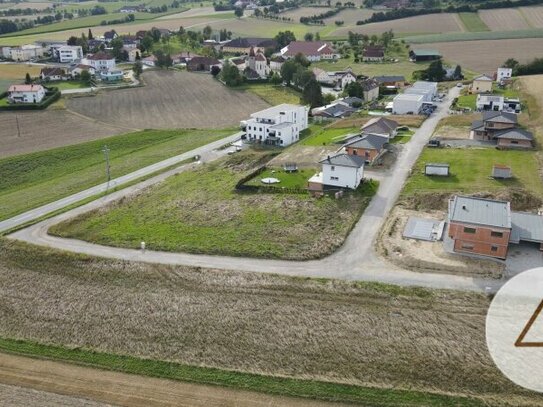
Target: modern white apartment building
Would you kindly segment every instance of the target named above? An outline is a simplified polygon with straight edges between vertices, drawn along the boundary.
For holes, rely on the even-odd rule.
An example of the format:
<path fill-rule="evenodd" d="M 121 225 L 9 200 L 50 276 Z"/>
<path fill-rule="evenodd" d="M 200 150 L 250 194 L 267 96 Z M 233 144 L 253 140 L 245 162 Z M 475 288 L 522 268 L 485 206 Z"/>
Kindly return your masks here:
<path fill-rule="evenodd" d="M 251 114 L 251 119 L 241 122 L 242 129 L 246 131 L 246 139 L 251 142 L 280 146 L 285 147 L 299 140 L 299 136 L 300 132 L 308 127 L 308 116 L 309 108 L 306 106 L 287 104 L 282 104 Z"/>
<path fill-rule="evenodd" d="M 59 62 L 64 63 L 69 63 L 77 61 L 83 59 L 83 52 L 81 46 L 70 46 L 66 45 L 58 48 L 56 52 L 58 57 Z"/>

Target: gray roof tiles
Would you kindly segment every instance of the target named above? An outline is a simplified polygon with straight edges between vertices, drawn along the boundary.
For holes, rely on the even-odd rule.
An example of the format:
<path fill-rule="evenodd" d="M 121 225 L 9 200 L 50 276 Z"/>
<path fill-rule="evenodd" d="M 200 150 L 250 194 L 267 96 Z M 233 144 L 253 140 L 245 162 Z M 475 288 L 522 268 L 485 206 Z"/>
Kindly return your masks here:
<path fill-rule="evenodd" d="M 511 216 L 512 218 L 512 231 L 510 241 L 514 243 L 518 243 L 521 241 L 525 241 L 543 243 L 543 216 L 530 213 L 518 212 L 512 212 Z"/>
<path fill-rule="evenodd" d="M 364 166 L 365 160 L 361 157 L 343 153 L 333 156 L 329 156 L 325 159 L 319 162 L 321 164 L 325 164 L 338 166 L 349 167 L 360 168 Z"/>
<path fill-rule="evenodd" d="M 527 141 L 533 141 L 533 134 L 523 129 L 517 128 L 513 128 L 511 129 L 506 129 L 495 133 L 494 137 L 500 139 L 507 139 Z"/>
<path fill-rule="evenodd" d="M 388 138 L 382 136 L 382 135 L 362 133 L 360 137 L 346 144 L 345 147 L 357 148 L 370 149 L 381 150 L 386 143 L 388 142 Z"/>
<path fill-rule="evenodd" d="M 483 121 L 485 122 L 489 121 L 493 122 L 508 123 L 516 124 L 517 122 L 517 115 L 513 113 L 493 111 L 487 111 L 483 112 Z"/>
<path fill-rule="evenodd" d="M 449 202 L 449 219 L 450 221 L 494 227 L 505 228 L 511 228 L 511 211 L 509 202 L 474 197 L 460 196 L 455 196 Z"/>

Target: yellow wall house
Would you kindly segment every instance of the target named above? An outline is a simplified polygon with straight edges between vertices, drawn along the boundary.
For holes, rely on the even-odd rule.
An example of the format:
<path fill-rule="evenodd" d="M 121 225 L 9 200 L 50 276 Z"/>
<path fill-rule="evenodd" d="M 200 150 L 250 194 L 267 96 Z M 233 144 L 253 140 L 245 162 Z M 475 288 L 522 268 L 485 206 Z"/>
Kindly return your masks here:
<path fill-rule="evenodd" d="M 471 92 L 476 93 L 483 93 L 490 92 L 492 91 L 493 79 L 486 75 L 482 75 L 480 76 L 475 78 L 471 86 Z"/>

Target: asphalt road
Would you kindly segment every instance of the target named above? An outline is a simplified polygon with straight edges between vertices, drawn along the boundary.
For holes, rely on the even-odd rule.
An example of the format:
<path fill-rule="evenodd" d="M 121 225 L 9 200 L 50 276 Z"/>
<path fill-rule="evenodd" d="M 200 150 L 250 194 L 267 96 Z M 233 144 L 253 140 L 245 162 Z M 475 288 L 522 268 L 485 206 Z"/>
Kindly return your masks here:
<path fill-rule="evenodd" d="M 376 195 L 341 248 L 329 257 L 319 260 L 301 262 L 293 261 L 273 260 L 149 251 L 108 247 L 77 240 L 54 237 L 47 234 L 48 228 L 59 222 L 104 205 L 160 181 L 174 173 L 185 170 L 187 166 L 160 175 L 44 221 L 10 235 L 12 238 L 35 244 L 96 256 L 143 262 L 192 266 L 253 272 L 272 273 L 297 276 L 322 277 L 369 281 L 376 281 L 394 284 L 482 291 L 494 291 L 502 285 L 501 281 L 443 274 L 419 273 L 402 269 L 386 262 L 377 256 L 374 250 L 374 244 L 381 226 L 397 199 L 411 169 L 441 118 L 446 116 L 450 100 L 458 95 L 460 89 L 452 88 L 446 99 L 437 110 L 417 131 L 401 151 L 393 168 L 380 177 L 380 186 Z M 170 165 L 172 160 L 181 161 L 198 153 L 193 151 L 169 160 L 167 164 L 159 163 L 139 171 L 137 177 L 142 176 L 141 172 L 148 173 Z M 70 197 L 50 205 L 57 209 L 88 196 L 94 195 L 99 191 L 83 191 L 74 198 Z M 207 160 L 215 159 L 226 151 L 212 151 L 218 143 L 199 148 L 199 153 L 206 152 L 209 156 Z M 39 208 L 31 213 L 22 216 L 24 221 L 28 220 L 33 216 L 46 214 Z M 232 140 L 238 136 L 231 136 Z"/>
<path fill-rule="evenodd" d="M 39 219 L 44 216 L 102 193 L 117 186 L 131 182 L 140 178 L 146 176 L 173 166 L 199 154 L 204 160 L 208 157 L 216 157 L 215 150 L 240 138 L 242 133 L 240 132 L 206 145 L 148 166 L 110 181 L 69 196 L 26 212 L 9 219 L 0 222 L 0 232 L 9 230 L 33 220 Z"/>

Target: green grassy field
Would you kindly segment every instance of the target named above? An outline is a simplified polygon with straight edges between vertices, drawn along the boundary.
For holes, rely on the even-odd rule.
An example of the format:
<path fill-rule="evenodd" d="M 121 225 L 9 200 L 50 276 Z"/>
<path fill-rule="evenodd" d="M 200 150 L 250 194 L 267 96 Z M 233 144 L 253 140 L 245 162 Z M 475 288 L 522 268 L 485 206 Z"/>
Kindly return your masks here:
<path fill-rule="evenodd" d="M 90 86 L 90 85 L 86 83 L 79 81 L 55 81 L 57 82 L 52 82 L 44 84 L 47 86 L 52 86 L 56 87 L 60 90 L 78 89 L 91 87 Z"/>
<path fill-rule="evenodd" d="M 543 38 L 543 29 L 527 29 L 529 30 L 503 31 L 473 32 L 457 32 L 438 34 L 429 34 L 425 35 L 404 37 L 405 41 L 413 44 L 422 43 L 434 43 L 443 42 L 462 41 L 485 40 L 513 39 L 532 38 Z"/>
<path fill-rule="evenodd" d="M 489 29 L 476 12 L 464 12 L 462 13 L 457 13 L 460 19 L 466 28 L 470 32 L 478 32 L 489 31 Z"/>
<path fill-rule="evenodd" d="M 110 148 L 111 174 L 113 178 L 129 173 L 135 170 L 167 158 L 184 152 L 234 133 L 234 129 L 218 130 L 167 130 L 145 131 L 117 136 L 91 142 L 30 154 L 6 158 L 0 161 L 0 219 L 5 219 L 20 213 L 98 184 L 105 181 L 105 164 L 102 149 L 105 144 Z"/>
<path fill-rule="evenodd" d="M 320 146 L 332 144 L 343 139 L 350 134 L 356 134 L 359 132 L 359 128 L 355 127 L 339 128 L 331 128 L 327 129 L 321 126 L 317 125 L 311 125 L 308 130 L 308 135 L 304 137 L 300 143 L 303 145 L 312 146 Z"/>
<path fill-rule="evenodd" d="M 269 159 L 269 152 L 247 152 L 240 153 L 196 171 L 185 172 L 171 178 L 136 197 L 111 205 L 106 211 L 92 212 L 54 227 L 50 232 L 62 236 L 70 236 L 102 244 L 125 247 L 138 247 L 143 239 L 149 248 L 155 250 L 269 258 L 302 259 L 318 258 L 329 254 L 339 247 L 375 192 L 377 186 L 371 183 L 365 184 L 355 192 L 339 200 L 328 197 L 316 200 L 305 194 L 287 194 L 237 193 L 234 188 L 235 184 L 252 170 Z"/>
<path fill-rule="evenodd" d="M 458 97 L 457 106 L 465 108 L 469 108 L 473 111 L 477 110 L 476 109 L 476 104 L 477 94 L 466 94 Z"/>
<path fill-rule="evenodd" d="M 414 391 L 356 386 L 322 381 L 306 380 L 268 376 L 187 365 L 177 363 L 90 351 L 85 349 L 73 349 L 27 341 L 0 338 L 0 351 L 13 354 L 57 360 L 83 366 L 145 376 L 214 385 L 279 395 L 349 403 L 361 403 L 375 407 L 409 406 L 470 407 L 483 407 L 484 403 L 476 398 L 453 396 Z"/>
<path fill-rule="evenodd" d="M 466 193 L 489 192 L 493 193 L 500 192 L 513 188 L 522 188 L 543 198 L 543 186 L 538 176 L 539 168 L 538 161 L 535 153 L 530 151 L 502 151 L 491 148 L 449 149 L 439 149 L 425 148 L 413 170 L 413 174 L 408 180 L 401 195 L 408 196 L 417 193 L 442 192 L 457 192 Z M 431 177 L 423 175 L 425 163 L 435 163 L 450 163 L 451 177 Z M 503 164 L 511 167 L 514 178 L 510 180 L 496 180 L 490 177 L 493 164 Z"/>
<path fill-rule="evenodd" d="M 307 188 L 307 183 L 309 178 L 314 175 L 317 171 L 316 169 L 300 169 L 295 172 L 287 172 L 280 168 L 269 168 L 245 184 L 247 185 L 264 186 L 261 180 L 269 177 L 278 179 L 280 182 L 272 185 L 277 187 L 294 188 L 304 189 Z"/>
<path fill-rule="evenodd" d="M 390 143 L 395 144 L 404 144 L 410 141 L 411 137 L 415 132 L 411 130 L 400 130 L 402 131 L 398 131 L 398 133 L 390 142 Z"/>
<path fill-rule="evenodd" d="M 289 87 L 279 85 L 277 86 L 269 84 L 247 84 L 235 89 L 245 90 L 255 94 L 271 105 L 277 105 L 282 103 L 299 104 L 301 95 L 300 93 Z"/>

